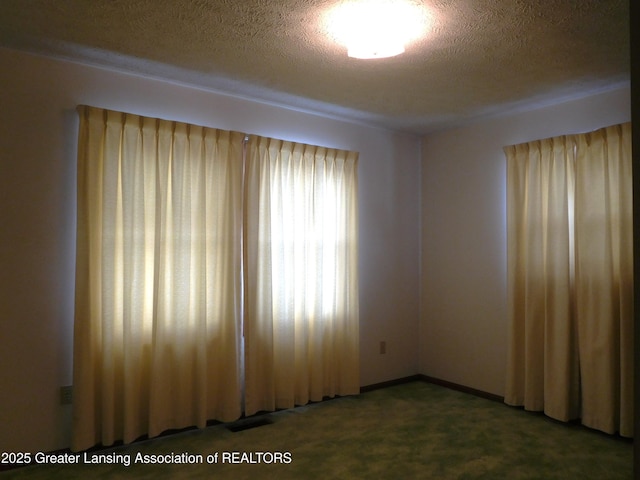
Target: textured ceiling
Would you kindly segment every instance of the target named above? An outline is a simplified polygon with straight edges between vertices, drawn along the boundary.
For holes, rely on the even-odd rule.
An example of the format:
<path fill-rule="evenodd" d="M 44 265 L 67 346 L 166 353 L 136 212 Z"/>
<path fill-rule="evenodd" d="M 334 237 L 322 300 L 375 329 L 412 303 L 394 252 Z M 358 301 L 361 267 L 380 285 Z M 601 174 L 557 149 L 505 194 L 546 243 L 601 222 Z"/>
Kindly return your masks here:
<path fill-rule="evenodd" d="M 345 49 L 328 37 L 324 19 L 335 0 L 0 0 L 0 45 L 150 75 L 304 110 L 339 116 L 399 130 L 423 133 L 470 121 L 483 116 L 523 109 L 576 97 L 618 86 L 629 81 L 629 0 L 428 0 L 418 3 L 427 8 L 431 21 L 427 36 L 409 45 L 405 54 L 388 59 L 360 60 L 347 57 Z"/>

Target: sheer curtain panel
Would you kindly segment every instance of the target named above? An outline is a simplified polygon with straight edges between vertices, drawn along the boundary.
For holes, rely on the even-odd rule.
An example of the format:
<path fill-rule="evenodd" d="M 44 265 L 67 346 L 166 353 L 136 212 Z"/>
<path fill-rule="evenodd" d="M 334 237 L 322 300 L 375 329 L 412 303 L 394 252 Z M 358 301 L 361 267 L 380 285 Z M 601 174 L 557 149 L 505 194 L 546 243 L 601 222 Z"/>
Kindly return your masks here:
<path fill-rule="evenodd" d="M 576 226 L 576 311 L 578 323 L 582 390 L 582 423 L 610 433 L 619 431 L 622 436 L 633 437 L 633 269 L 631 123 L 601 129 L 588 134 L 576 136 L 576 189 L 575 196 Z"/>
<path fill-rule="evenodd" d="M 245 222 L 245 362 L 246 414 L 289 407 L 338 395 L 359 393 L 359 356 L 358 343 L 359 313 L 358 292 L 357 153 L 312 146 L 253 136 L 247 147 Z"/>
<path fill-rule="evenodd" d="M 633 325 L 631 124 L 627 123 L 584 134 L 564 136 L 507 147 L 508 270 L 510 330 L 505 403 L 543 412 L 562 421 L 580 418 L 585 425 L 610 433 L 633 437 Z"/>
<path fill-rule="evenodd" d="M 109 445 L 120 439 L 129 442 L 144 434 L 154 436 L 167 429 L 193 425 L 204 426 L 207 419 L 234 420 L 242 414 L 239 364 L 241 291 L 242 134 L 81 106 L 78 152 L 78 217 L 74 371 L 73 450 L 85 449 L 98 443 Z"/>
<path fill-rule="evenodd" d="M 128 443 L 143 435 L 155 436 L 168 429 L 205 425 L 208 420 L 231 421 L 246 413 L 289 407 L 328 397 L 359 393 L 359 353 L 357 153 L 290 142 L 81 106 L 78 151 L 78 218 L 74 363 L 73 450 L 80 450 L 121 440 Z"/>
<path fill-rule="evenodd" d="M 572 296 L 572 254 L 570 200 L 574 182 L 573 165 L 573 143 L 564 136 L 506 148 L 508 163 L 508 277 L 510 325 L 511 329 L 507 386 L 505 401 L 513 405 L 524 405 L 528 410 L 544 411 L 551 417 L 564 421 L 576 418 L 579 413 L 579 374 L 577 334 Z"/>

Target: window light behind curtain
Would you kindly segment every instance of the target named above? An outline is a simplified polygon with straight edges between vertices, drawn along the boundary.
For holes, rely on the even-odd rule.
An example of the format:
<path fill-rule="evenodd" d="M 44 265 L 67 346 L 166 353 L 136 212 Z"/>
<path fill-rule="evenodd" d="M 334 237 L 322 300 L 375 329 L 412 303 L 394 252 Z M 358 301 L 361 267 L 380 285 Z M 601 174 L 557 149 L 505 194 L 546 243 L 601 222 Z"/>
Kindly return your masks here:
<path fill-rule="evenodd" d="M 357 233 L 357 153 L 316 147 L 254 136 L 250 143 L 250 154 L 247 160 L 247 197 L 245 223 L 247 272 L 246 279 L 245 343 L 246 413 L 290 407 L 337 394 L 354 394 L 359 392 Z"/>
<path fill-rule="evenodd" d="M 253 311 L 244 321 L 255 342 L 246 341 L 247 364 L 254 365 L 253 348 L 263 364 L 279 366 L 274 370 L 260 369 L 262 379 L 279 385 L 291 381 L 275 359 L 295 362 L 296 403 L 304 403 L 305 394 L 299 394 L 306 380 L 313 400 L 318 387 L 324 396 L 358 392 L 356 238 L 337 238 L 335 249 L 322 244 L 320 261 L 299 257 L 299 248 L 308 253 L 313 242 L 305 231 L 303 244 L 298 243 L 299 221 L 324 240 L 334 232 L 357 232 L 356 187 L 355 171 L 358 154 L 318 148 L 314 163 L 287 154 L 290 143 L 281 143 L 286 161 L 302 165 L 293 182 L 282 183 L 282 189 L 264 189 L 250 175 L 243 177 L 243 134 L 81 106 L 78 154 L 78 221 L 74 363 L 73 450 L 82 450 L 98 443 L 109 445 L 120 439 L 129 442 L 144 434 L 156 435 L 167 429 L 206 424 L 207 419 L 233 420 L 241 416 L 242 295 Z M 308 178 L 311 170 L 325 178 L 326 199 L 314 189 L 323 182 L 312 182 L 302 196 L 335 207 L 321 216 L 291 218 L 279 207 L 301 199 L 298 174 Z M 264 233 L 266 211 L 270 229 L 279 231 L 271 237 L 259 236 L 259 242 L 279 242 L 281 252 L 270 259 L 254 247 L 253 227 Z M 302 301 L 289 289 L 291 268 L 271 268 L 273 259 L 286 263 L 295 257 L 294 280 L 301 287 L 314 285 L 316 295 L 306 292 Z M 320 301 L 322 317 L 307 309 L 291 318 L 288 304 Z M 327 265 L 319 284 L 305 262 Z M 248 144 L 248 158 L 255 158 L 260 142 L 277 142 L 257 137 Z M 246 291 L 243 295 L 243 222 L 246 226 Z M 271 394 L 261 389 L 253 399 L 263 405 L 271 403 Z M 272 332 L 291 331 L 289 323 L 296 320 L 295 335 L 277 336 Z M 271 163 L 276 170 L 281 168 L 281 159 Z M 311 147 L 297 145 L 293 149 L 309 151 Z M 317 343 L 323 346 L 320 350 L 308 346 Z M 328 334 L 335 324 L 338 333 Z M 248 367 L 247 382 L 253 381 Z M 247 204 L 243 208 L 245 187 Z"/>
<path fill-rule="evenodd" d="M 618 432 L 624 436 L 633 437 L 633 329 L 631 124 L 627 123 L 579 135 L 570 135 L 506 147 L 508 179 L 508 266 L 510 341 L 505 402 L 514 405 L 523 405 L 526 409 L 543 411 L 552 417 L 564 421 L 581 417 L 583 424 L 610 433 Z"/>

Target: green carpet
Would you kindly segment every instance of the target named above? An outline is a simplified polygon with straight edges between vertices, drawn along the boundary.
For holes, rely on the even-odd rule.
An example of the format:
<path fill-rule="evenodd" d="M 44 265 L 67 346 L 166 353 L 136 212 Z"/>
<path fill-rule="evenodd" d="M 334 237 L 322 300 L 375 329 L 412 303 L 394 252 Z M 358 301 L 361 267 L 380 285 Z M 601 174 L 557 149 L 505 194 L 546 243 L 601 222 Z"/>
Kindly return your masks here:
<path fill-rule="evenodd" d="M 219 479 L 394 479 L 628 479 L 632 478 L 632 442 L 574 425 L 561 424 L 539 414 L 533 414 L 498 403 L 422 382 L 413 382 L 352 397 L 346 397 L 268 415 L 271 424 L 234 432 L 220 425 L 99 452 L 120 462 L 115 464 L 87 464 L 81 461 L 80 465 L 36 465 L 0 473 L 0 479 L 14 478 L 27 479 L 77 478 L 110 479 L 127 478 L 150 479 L 214 478 Z M 135 464 L 136 457 L 172 454 L 178 457 L 183 453 L 202 458 L 203 464 Z M 217 463 L 207 463 L 207 454 L 212 462 L 218 453 Z M 131 459 L 130 467 L 123 463 L 125 458 Z"/>

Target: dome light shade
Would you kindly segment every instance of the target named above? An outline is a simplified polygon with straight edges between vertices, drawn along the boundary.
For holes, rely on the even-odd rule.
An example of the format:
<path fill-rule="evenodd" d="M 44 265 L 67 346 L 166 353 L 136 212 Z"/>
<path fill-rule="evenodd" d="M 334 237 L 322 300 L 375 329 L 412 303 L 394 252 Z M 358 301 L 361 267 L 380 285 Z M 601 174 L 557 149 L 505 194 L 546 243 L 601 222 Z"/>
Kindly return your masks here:
<path fill-rule="evenodd" d="M 405 52 L 405 46 L 401 43 L 387 43 L 385 44 L 376 46 L 372 44 L 364 45 L 352 45 L 348 47 L 348 57 L 363 59 L 384 58 L 395 56 Z"/>
<path fill-rule="evenodd" d="M 365 59 L 390 57 L 403 53 L 407 44 L 423 34 L 426 28 L 427 19 L 423 8 L 406 0 L 356 0 L 340 4 L 329 12 L 327 16 L 327 27 L 331 36 L 339 43 L 346 46 L 350 57 Z"/>

